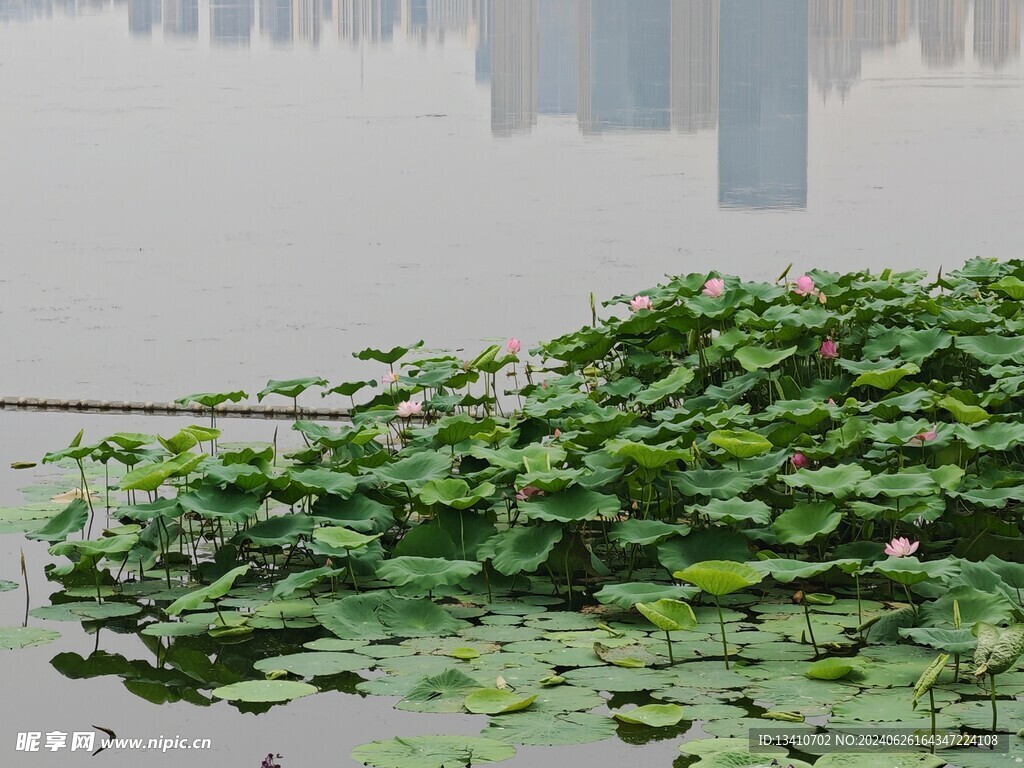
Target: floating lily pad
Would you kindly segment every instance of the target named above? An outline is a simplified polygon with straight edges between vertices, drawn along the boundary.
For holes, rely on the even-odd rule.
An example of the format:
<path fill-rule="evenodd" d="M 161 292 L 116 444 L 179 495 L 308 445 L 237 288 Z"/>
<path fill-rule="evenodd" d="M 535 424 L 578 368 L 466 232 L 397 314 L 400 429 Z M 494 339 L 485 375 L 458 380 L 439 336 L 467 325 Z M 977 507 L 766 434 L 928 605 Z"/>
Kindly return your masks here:
<path fill-rule="evenodd" d="M 60 633 L 55 631 L 32 627 L 0 627 L 0 649 L 14 650 L 34 646 L 45 645 L 60 637 Z"/>
<path fill-rule="evenodd" d="M 233 701 L 256 703 L 264 703 L 283 702 L 317 693 L 317 688 L 312 685 L 297 681 L 275 680 L 252 680 L 232 684 L 214 689 L 211 694 L 217 698 Z"/>
<path fill-rule="evenodd" d="M 674 726 L 684 719 L 686 712 L 683 707 L 676 704 L 649 704 L 628 710 L 613 712 L 613 717 L 618 721 L 631 724 L 643 725 L 649 727 L 669 727 Z"/>
<path fill-rule="evenodd" d="M 464 702 L 465 709 L 470 713 L 477 714 L 497 715 L 521 711 L 530 706 L 536 700 L 536 695 L 522 696 L 507 690 L 485 688 L 473 692 L 466 696 Z"/>
<path fill-rule="evenodd" d="M 258 661 L 253 665 L 255 669 L 267 673 L 277 670 L 283 670 L 301 677 L 311 677 L 336 674 L 366 669 L 369 665 L 367 658 L 359 654 L 339 652 L 307 651 L 306 652 L 266 658 Z"/>
<path fill-rule="evenodd" d="M 516 752 L 514 747 L 505 742 L 483 737 L 430 735 L 424 736 L 399 737 L 384 741 L 376 741 L 356 747 L 351 754 L 353 760 L 374 768 L 463 768 L 468 765 L 500 762 L 512 758 Z"/>
<path fill-rule="evenodd" d="M 615 736 L 616 730 L 615 721 L 603 715 L 580 712 L 570 712 L 554 716 L 546 713 L 528 711 L 511 715 L 494 717 L 483 733 L 510 743 L 533 746 L 561 746 L 582 744 L 606 740 Z"/>

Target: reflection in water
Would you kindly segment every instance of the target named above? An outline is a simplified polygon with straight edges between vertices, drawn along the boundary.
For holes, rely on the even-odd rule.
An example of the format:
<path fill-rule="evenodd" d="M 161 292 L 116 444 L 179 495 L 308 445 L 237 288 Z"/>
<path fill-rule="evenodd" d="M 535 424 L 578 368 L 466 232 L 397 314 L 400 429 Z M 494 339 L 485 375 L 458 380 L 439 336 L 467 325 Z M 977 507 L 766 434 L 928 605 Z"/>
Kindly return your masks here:
<path fill-rule="evenodd" d="M 724 207 L 761 208 L 805 208 L 807 196 L 807 130 L 808 112 L 807 5 L 805 0 L 721 0 L 719 50 L 720 69 L 718 155 L 719 185 L 719 204 Z"/>
<path fill-rule="evenodd" d="M 634 0 L 627 4 L 611 0 L 594 0 L 580 4 L 580 55 L 578 120 L 583 133 L 597 133 L 608 129 L 667 130 L 670 126 L 670 0 Z"/>
<path fill-rule="evenodd" d="M 962 61 L 965 47 L 966 0 L 919 0 L 918 21 L 922 58 L 930 67 L 949 67 Z"/>
<path fill-rule="evenodd" d="M 1022 17 L 1020 0 L 974 0 L 974 32 L 973 47 L 976 60 L 995 69 L 999 69 L 1012 60 L 1016 59 L 1020 54 Z"/>
<path fill-rule="evenodd" d="M 835 96 L 845 100 L 862 77 L 864 62 L 873 52 L 894 46 L 920 46 L 921 58 L 929 67 L 951 67 L 965 61 L 967 34 L 972 34 L 974 63 L 997 70 L 1020 56 L 1023 0 L 469 0 L 127 0 L 112 6 L 102 0 L 0 0 L 0 20 L 18 20 L 127 7 L 128 33 L 141 39 L 151 38 L 157 26 L 164 37 L 198 38 L 201 18 L 209 20 L 209 40 L 219 45 L 248 46 L 255 27 L 259 38 L 276 45 L 319 44 L 325 39 L 356 47 L 392 44 L 396 38 L 421 46 L 442 45 L 452 40 L 473 50 L 475 82 L 490 87 L 491 135 L 505 137 L 531 133 L 540 118 L 575 116 L 580 134 L 598 135 L 615 131 L 694 132 L 718 130 L 718 202 L 722 208 L 805 208 L 807 197 L 807 103 L 809 80 L 823 102 Z"/>
<path fill-rule="evenodd" d="M 227 45 L 244 46 L 249 44 L 253 18 L 253 0 L 210 0 L 210 29 L 211 41 Z"/>
<path fill-rule="evenodd" d="M 199 5 L 198 0 L 163 0 L 163 29 L 165 35 L 185 37 L 197 37 L 199 26 Z"/>
<path fill-rule="evenodd" d="M 719 0 L 673 0 L 671 10 L 671 117 L 674 128 L 682 132 L 691 132 L 716 128 L 718 116 L 719 78 Z"/>
<path fill-rule="evenodd" d="M 834 91 L 843 99 L 860 78 L 864 53 L 904 43 L 910 36 L 911 0 L 821 0 L 809 4 L 810 32 L 808 57 L 811 78 L 815 81 L 821 98 L 825 99 Z"/>

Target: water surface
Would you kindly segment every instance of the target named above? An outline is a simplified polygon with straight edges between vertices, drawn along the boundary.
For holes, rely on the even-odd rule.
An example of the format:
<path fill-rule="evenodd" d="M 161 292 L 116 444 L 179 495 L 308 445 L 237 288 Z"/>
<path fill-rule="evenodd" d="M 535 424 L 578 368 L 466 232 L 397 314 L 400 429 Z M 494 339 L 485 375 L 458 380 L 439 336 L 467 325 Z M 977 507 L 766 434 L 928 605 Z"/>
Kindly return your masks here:
<path fill-rule="evenodd" d="M 530 345 L 588 321 L 587 293 L 605 297 L 650 286 L 668 272 L 717 269 L 771 280 L 784 268 L 947 267 L 974 255 L 1019 256 L 1024 162 L 1024 68 L 1020 61 L 1021 0 L 192 0 L 68 1 L 0 0 L 0 212 L 0 331 L 5 353 L 2 395 L 166 399 L 199 389 L 261 386 L 265 380 L 320 373 L 333 379 L 378 372 L 355 366 L 352 350 L 425 338 L 439 348 L 477 350 L 489 339 L 516 335 Z"/>

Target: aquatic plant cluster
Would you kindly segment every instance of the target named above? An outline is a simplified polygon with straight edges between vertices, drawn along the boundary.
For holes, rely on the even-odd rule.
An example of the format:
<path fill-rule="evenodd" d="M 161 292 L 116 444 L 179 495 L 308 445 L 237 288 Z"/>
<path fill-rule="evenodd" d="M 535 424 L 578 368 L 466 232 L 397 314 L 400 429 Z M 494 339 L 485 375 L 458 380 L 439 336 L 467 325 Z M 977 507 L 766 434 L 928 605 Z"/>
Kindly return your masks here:
<path fill-rule="evenodd" d="M 931 281 L 922 271 L 838 274 L 818 271 L 768 284 L 698 273 L 608 301 L 609 316 L 588 326 L 539 346 L 524 366 L 519 339 L 491 346 L 471 361 L 412 345 L 356 354 L 384 368 L 382 378 L 332 385 L 320 378 L 270 382 L 258 397 L 298 397 L 309 389 L 351 398 L 352 420 L 340 429 L 297 419 L 302 448 L 279 456 L 276 444 L 220 444 L 217 427 L 191 426 L 168 438 L 120 432 L 88 445 L 82 435 L 44 460 L 75 468 L 81 490 L 65 509 L 6 514 L 3 530 L 24 530 L 68 560 L 49 574 L 65 588 L 32 617 L 130 623 L 157 656 L 156 664 L 99 652 L 88 658 L 62 653 L 52 663 L 70 677 L 117 673 L 131 692 L 153 701 L 226 699 L 247 712 L 328 689 L 401 697 L 398 709 L 489 715 L 482 735 L 395 738 L 358 747 L 352 757 L 372 767 L 475 765 L 509 758 L 517 745 L 564 745 L 618 737 L 633 741 L 679 738 L 683 764 L 709 768 L 763 764 L 769 757 L 748 751 L 748 729 L 783 724 L 790 730 L 890 727 L 1002 735 L 1011 751 L 957 749 L 885 755 L 892 766 L 1007 766 L 1023 748 L 1024 552 L 1024 420 L 1019 392 L 1024 378 L 1024 263 L 976 259 Z M 779 756 L 789 765 L 855 768 L 877 764 L 877 754 L 817 754 L 811 745 Z M 46 629 L 0 629 L 0 648 L 46 641 Z M 246 394 L 234 392 L 185 397 L 210 409 Z M 96 539 L 89 534 L 105 507 L 110 520 Z M 681 738 L 697 722 L 702 738 Z"/>

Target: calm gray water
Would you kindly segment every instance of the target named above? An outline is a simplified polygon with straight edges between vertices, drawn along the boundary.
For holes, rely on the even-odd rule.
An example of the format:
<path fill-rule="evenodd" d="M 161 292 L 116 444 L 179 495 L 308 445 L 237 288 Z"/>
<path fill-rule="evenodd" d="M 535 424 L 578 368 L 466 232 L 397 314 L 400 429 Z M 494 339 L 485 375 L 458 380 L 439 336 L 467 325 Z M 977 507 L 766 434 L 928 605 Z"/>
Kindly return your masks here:
<path fill-rule="evenodd" d="M 772 279 L 791 261 L 797 269 L 956 265 L 972 255 L 1019 256 L 1024 162 L 1024 66 L 1020 60 L 1021 0 L 319 0 L 0 0 L 0 281 L 0 337 L 3 341 L 2 395 L 166 399 L 200 389 L 261 387 L 266 379 L 321 374 L 333 379 L 378 374 L 349 357 L 357 349 L 425 338 L 436 347 L 478 349 L 489 339 L 516 335 L 530 345 L 587 321 L 587 298 L 643 289 L 667 273 L 714 268 Z"/>
<path fill-rule="evenodd" d="M 972 256 L 1020 257 L 1024 164 L 1024 76 L 1020 0 L 272 0 L 0 0 L 0 394 L 158 400 L 206 389 L 260 388 L 266 379 L 321 374 L 334 380 L 380 374 L 350 357 L 355 350 L 425 339 L 434 347 L 474 351 L 490 340 L 515 335 L 531 345 L 589 320 L 587 298 L 643 289 L 669 273 L 714 269 L 772 279 L 791 261 L 795 268 L 951 267 Z M 126 693 L 116 678 L 68 682 L 47 663 L 58 650 L 88 654 L 96 639 L 65 623 L 57 644 L 0 655 L 0 763 L 18 767 L 81 763 L 78 753 L 11 755 L 16 731 L 112 726 L 120 735 L 213 737 L 214 752 L 146 757 L 145 764 L 256 767 L 267 750 L 280 751 L 285 767 L 345 765 L 354 744 L 399 733 L 478 732 L 484 719 L 392 712 L 389 701 L 324 693 L 254 717 L 222 704 L 202 710 L 183 704 L 156 707 Z M 0 504 L 18 503 L 16 488 L 32 479 L 5 466 L 65 444 L 77 428 L 172 431 L 172 422 L 0 412 Z M 570 749 L 523 748 L 512 765 L 670 765 L 674 741 L 636 748 L 614 741 Z M 17 580 L 17 551 L 27 547 L 35 605 L 46 603 L 45 546 L 1 536 L 0 577 Z M 136 637 L 102 633 L 99 647 L 147 657 Z M 0 624 L 19 623 L 24 594 L 0 593 Z M 231 439 L 269 439 L 272 425 L 229 422 Z M 108 765 L 139 766 L 137 753 L 97 757 Z"/>

